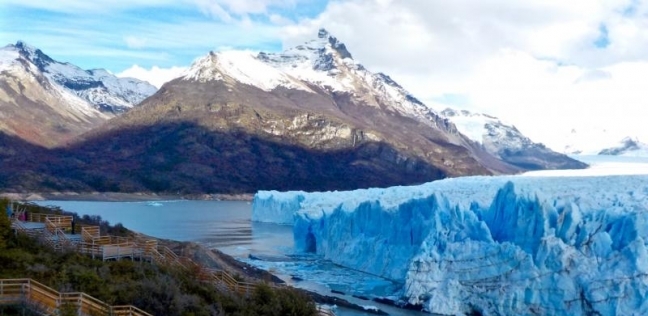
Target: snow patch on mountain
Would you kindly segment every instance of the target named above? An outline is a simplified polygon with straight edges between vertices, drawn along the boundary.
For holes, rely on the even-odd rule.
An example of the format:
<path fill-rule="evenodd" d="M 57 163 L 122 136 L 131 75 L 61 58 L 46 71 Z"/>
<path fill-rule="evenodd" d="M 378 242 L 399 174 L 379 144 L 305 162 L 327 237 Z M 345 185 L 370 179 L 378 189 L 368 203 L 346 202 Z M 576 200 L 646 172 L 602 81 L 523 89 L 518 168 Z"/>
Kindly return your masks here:
<path fill-rule="evenodd" d="M 404 282 L 402 294 L 411 304 L 420 304 L 429 312 L 443 314 L 464 314 L 476 312 L 486 315 L 572 314 L 577 315 L 648 314 L 648 214 L 648 176 L 608 176 L 601 177 L 469 177 L 441 180 L 419 186 L 321 193 L 287 192 L 258 192 L 252 212 L 264 212 L 256 206 L 263 200 L 280 202 L 286 213 L 293 214 L 295 245 L 300 251 L 316 253 L 338 264 Z"/>
<path fill-rule="evenodd" d="M 484 143 L 484 138 L 488 135 L 488 131 L 486 125 L 490 123 L 498 122 L 495 118 L 482 114 L 474 113 L 464 110 L 459 111 L 447 108 L 440 113 L 451 120 L 455 125 L 459 131 L 473 141 L 482 144 Z"/>
<path fill-rule="evenodd" d="M 52 85 L 53 88 L 56 94 L 58 94 L 59 98 L 64 101 L 62 104 L 72 110 L 73 112 L 80 113 L 89 117 L 94 117 L 101 118 L 107 120 L 111 117 L 104 113 L 99 111 L 93 107 L 89 105 L 87 101 L 81 97 L 58 85 Z"/>
<path fill-rule="evenodd" d="M 261 52 L 255 55 L 248 51 L 231 51 L 213 52 L 195 61 L 190 68 L 182 77 L 186 80 L 208 81 L 215 80 L 227 80 L 226 78 L 257 87 L 265 91 L 271 91 L 279 87 L 313 92 L 312 85 L 330 93 L 347 93 L 365 104 L 413 118 L 433 127 L 439 127 L 440 117 L 436 112 L 419 101 L 387 75 L 380 73 L 372 73 L 354 60 L 344 44 L 322 29 L 317 38 L 279 53 L 271 53 Z"/>
<path fill-rule="evenodd" d="M 483 145 L 494 144 L 505 144 L 506 148 L 519 149 L 534 143 L 516 129 L 513 125 L 505 123 L 498 118 L 485 114 L 475 113 L 465 110 L 456 110 L 448 108 L 440 113 L 452 122 L 462 134 L 468 136 L 471 140 Z"/>
<path fill-rule="evenodd" d="M 571 130 L 569 134 L 565 135 L 562 139 L 555 141 L 554 148 L 559 148 L 558 150 L 567 154 L 588 155 L 595 155 L 607 148 L 617 147 L 620 140 L 627 136 L 618 131 L 613 130 L 600 126 L 593 126 L 591 127 L 575 128 Z"/>
<path fill-rule="evenodd" d="M 283 72 L 268 65 L 257 59 L 253 53 L 248 51 L 225 51 L 216 53 L 212 52 L 208 55 L 197 60 L 184 75 L 184 79 L 190 79 L 203 82 L 214 80 L 223 80 L 228 77 L 241 83 L 257 87 L 265 91 L 271 91 L 281 86 L 290 89 L 298 89 L 307 91 L 311 91 L 304 83 L 294 78 Z"/>
<path fill-rule="evenodd" d="M 363 101 L 368 105 L 378 107 L 383 106 L 384 110 L 396 112 L 402 115 L 415 118 L 426 124 L 438 127 L 439 116 L 434 110 L 426 106 L 388 76 L 382 73 L 373 73 L 354 60 L 344 44 L 323 29 L 319 30 L 317 38 L 279 53 L 259 53 L 258 58 L 269 65 L 286 73 L 293 77 L 317 86 L 332 93 L 339 92 L 346 92 Z"/>
<path fill-rule="evenodd" d="M 6 47 L 1 50 L 0 51 L 0 71 L 4 71 L 8 69 L 14 65 L 18 63 L 19 54 L 17 50 L 7 49 Z"/>
<path fill-rule="evenodd" d="M 72 64 L 58 62 L 46 55 L 39 49 L 20 41 L 13 45 L 8 45 L 2 49 L 0 61 L 4 64 L 17 63 L 22 55 L 53 83 L 84 99 L 98 109 L 104 111 L 118 113 L 129 109 L 157 91 L 155 87 L 146 82 L 131 78 L 118 78 L 104 69 L 84 70 Z"/>

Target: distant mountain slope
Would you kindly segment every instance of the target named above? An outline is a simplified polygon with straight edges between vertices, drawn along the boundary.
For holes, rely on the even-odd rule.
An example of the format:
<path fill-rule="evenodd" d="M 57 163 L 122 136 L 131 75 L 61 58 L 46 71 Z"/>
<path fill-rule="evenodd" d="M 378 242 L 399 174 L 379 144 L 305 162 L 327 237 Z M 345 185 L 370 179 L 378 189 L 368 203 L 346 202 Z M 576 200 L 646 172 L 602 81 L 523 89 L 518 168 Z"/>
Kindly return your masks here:
<path fill-rule="evenodd" d="M 111 117 L 96 110 L 85 101 L 57 84 L 53 84 L 38 68 L 18 50 L 12 47 L 5 47 L 0 53 L 0 131 L 42 146 L 51 147 L 70 140 L 75 136 L 88 130 Z"/>
<path fill-rule="evenodd" d="M 486 151 L 506 162 L 524 169 L 530 170 L 553 169 L 581 169 L 588 166 L 584 163 L 580 162 L 560 153 L 554 152 L 541 143 L 536 143 L 524 135 L 514 126 L 505 124 L 498 118 L 484 114 L 472 113 L 466 110 L 456 110 L 448 108 L 442 111 L 443 115 L 456 125 L 459 131 L 484 147 Z"/>
<path fill-rule="evenodd" d="M 640 142 L 638 139 L 629 137 L 625 137 L 627 138 L 622 139 L 617 146 L 601 150 L 598 154 L 601 155 L 608 155 L 629 156 L 644 157 L 648 157 L 648 144 Z"/>
<path fill-rule="evenodd" d="M 14 45 L 7 46 L 3 50 L 14 50 L 19 52 L 21 56 L 33 63 L 46 77 L 62 87 L 89 102 L 96 108 L 103 112 L 120 113 L 131 108 L 147 97 L 156 92 L 157 88 L 146 82 L 132 78 L 119 78 L 102 69 L 84 70 L 70 63 L 62 63 L 54 60 L 38 49 L 19 41 Z"/>
<path fill-rule="evenodd" d="M 56 62 L 40 50 L 19 42 L 15 45 L 10 45 L 0 48 L 0 131 L 42 146 L 51 147 L 71 141 L 76 136 L 95 127 L 138 102 L 155 91 L 150 89 L 150 85 L 135 79 L 119 79 L 102 70 L 84 71 L 74 65 Z"/>

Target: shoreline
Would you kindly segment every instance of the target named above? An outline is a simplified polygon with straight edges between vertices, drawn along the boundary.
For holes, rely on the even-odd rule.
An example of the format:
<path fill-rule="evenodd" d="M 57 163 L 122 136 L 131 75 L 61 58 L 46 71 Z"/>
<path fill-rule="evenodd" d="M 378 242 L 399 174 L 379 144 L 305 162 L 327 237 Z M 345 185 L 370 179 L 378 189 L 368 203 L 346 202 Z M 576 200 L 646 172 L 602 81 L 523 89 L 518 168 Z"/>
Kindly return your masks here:
<path fill-rule="evenodd" d="M 194 241 L 179 241 L 154 237 L 132 231 L 139 235 L 157 240 L 160 244 L 168 247 L 178 254 L 189 257 L 196 262 L 206 267 L 224 270 L 231 274 L 237 275 L 247 282 L 256 283 L 264 283 L 273 284 L 279 286 L 287 286 L 285 281 L 280 278 L 270 271 L 264 270 L 244 262 L 217 249 L 213 248 L 208 248 Z M 337 306 L 372 315 L 389 315 L 381 309 L 366 309 L 362 306 L 342 298 L 292 286 L 289 287 L 310 297 L 315 303 L 333 306 Z"/>
<path fill-rule="evenodd" d="M 233 201 L 245 201 L 249 202 L 253 200 L 254 194 L 250 193 L 232 194 L 188 194 L 178 195 L 149 193 L 151 192 L 141 193 L 101 192 L 53 192 L 41 193 L 37 192 L 17 193 L 1 192 L 0 198 L 8 198 L 13 200 L 28 201 L 41 201 L 45 200 L 64 201 L 85 201 L 108 202 L 134 202 L 176 200 Z"/>

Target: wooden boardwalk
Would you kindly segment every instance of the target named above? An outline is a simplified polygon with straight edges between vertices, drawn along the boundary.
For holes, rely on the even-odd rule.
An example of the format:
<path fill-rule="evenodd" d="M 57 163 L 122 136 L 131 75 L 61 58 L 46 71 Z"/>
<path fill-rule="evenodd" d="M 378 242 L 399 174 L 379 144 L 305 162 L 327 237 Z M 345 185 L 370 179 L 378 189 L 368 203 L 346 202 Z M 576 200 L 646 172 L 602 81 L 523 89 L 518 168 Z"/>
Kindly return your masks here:
<path fill-rule="evenodd" d="M 59 315 L 61 307 L 74 308 L 77 315 L 108 316 L 152 316 L 152 315 L 135 307 L 130 305 L 124 306 L 111 306 L 93 297 L 81 292 L 62 293 L 33 280 L 29 279 L 0 279 L 0 304 L 6 305 L 19 304 L 25 303 L 37 307 L 40 312 L 45 315 Z"/>
<path fill-rule="evenodd" d="M 72 235 L 72 216 L 68 216 L 33 213 L 28 216 L 25 221 L 18 220 L 16 216 L 12 221 L 12 227 L 16 233 L 22 233 L 38 239 L 42 243 L 52 247 L 57 250 L 69 250 L 88 255 L 96 259 L 109 260 L 134 259 L 149 261 L 156 264 L 175 267 L 196 274 L 201 281 L 209 282 L 222 291 L 227 291 L 247 296 L 252 294 L 258 284 L 238 281 L 224 270 L 210 269 L 196 263 L 188 257 L 179 256 L 166 246 L 159 245 L 156 239 L 147 238 L 140 235 L 130 238 L 101 235 L 99 226 L 79 226 L 76 231 L 81 234 Z M 319 314 L 325 316 L 335 316 L 331 310 L 318 308 Z M 138 314 L 134 313 L 110 314 L 105 315 L 150 315 L 148 314 Z M 0 305 L 4 302 L 4 292 L 0 292 Z M 50 298 L 47 302 L 61 302 Z M 282 286 L 269 284 L 269 286 L 277 288 Z M 38 284 L 34 281 L 30 280 L 29 284 Z"/>

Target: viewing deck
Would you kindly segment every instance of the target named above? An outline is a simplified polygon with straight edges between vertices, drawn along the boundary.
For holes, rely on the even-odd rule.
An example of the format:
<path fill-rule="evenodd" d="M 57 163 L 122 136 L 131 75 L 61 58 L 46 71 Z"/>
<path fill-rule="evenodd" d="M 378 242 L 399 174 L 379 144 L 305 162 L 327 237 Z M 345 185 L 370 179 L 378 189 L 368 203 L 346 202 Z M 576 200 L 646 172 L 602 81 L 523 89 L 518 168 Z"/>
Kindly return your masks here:
<path fill-rule="evenodd" d="M 167 247 L 159 245 L 157 240 L 138 235 L 130 238 L 105 235 L 101 235 L 99 226 L 79 225 L 73 229 L 73 220 L 72 216 L 33 213 L 21 220 L 16 217 L 12 218 L 12 229 L 17 233 L 22 233 L 37 239 L 42 243 L 50 246 L 57 250 L 75 251 L 101 260 L 120 260 L 124 259 L 149 261 L 156 264 L 177 267 L 196 274 L 201 281 L 210 283 L 220 290 L 250 296 L 258 284 L 238 281 L 224 270 L 209 269 L 197 263 L 187 257 L 179 256 Z M 75 297 L 79 315 L 150 315 L 131 306 L 123 306 L 111 307 L 83 293 L 59 293 L 39 283 L 29 279 L 16 279 L 14 280 L 2 280 L 0 284 L 0 304 L 10 304 L 18 302 L 35 302 L 46 306 L 52 310 L 51 314 L 55 315 L 62 302 L 67 300 L 73 301 L 67 297 Z M 318 308 L 319 315 L 334 316 L 333 312 L 327 309 Z M 86 313 L 87 307 L 98 305 L 92 312 Z M 282 285 L 268 284 L 272 287 L 278 288 Z"/>

